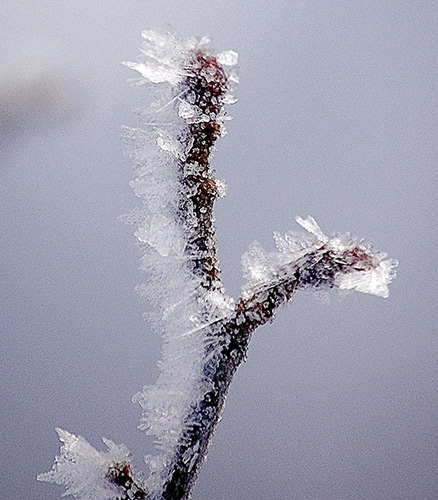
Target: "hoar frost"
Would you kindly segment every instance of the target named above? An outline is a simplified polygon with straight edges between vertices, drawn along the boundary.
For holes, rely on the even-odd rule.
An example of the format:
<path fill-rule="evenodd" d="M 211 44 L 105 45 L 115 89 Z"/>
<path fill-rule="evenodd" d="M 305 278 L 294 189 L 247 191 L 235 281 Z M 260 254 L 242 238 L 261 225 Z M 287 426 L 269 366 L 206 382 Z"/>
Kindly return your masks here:
<path fill-rule="evenodd" d="M 215 178 L 209 165 L 215 141 L 225 133 L 225 105 L 237 101 L 231 93 L 238 80 L 236 71 L 237 53 L 231 50 L 214 55 L 208 47 L 208 39 L 182 38 L 172 33 L 150 30 L 141 33 L 144 40 L 139 60 L 125 64 L 140 75 L 133 83 L 150 85 L 153 97 L 152 105 L 140 115 L 141 125 L 137 128 L 126 128 L 124 135 L 127 155 L 135 166 L 134 177 L 130 184 L 141 204 L 123 219 L 135 227 L 135 235 L 142 252 L 140 267 L 147 277 L 146 282 L 137 289 L 157 310 L 155 326 L 163 335 L 163 352 L 157 384 L 145 388 L 132 398 L 143 410 L 139 428 L 154 437 L 158 453 L 144 457 L 151 473 L 146 481 L 133 474 L 128 449 L 104 439 L 108 452 L 98 452 L 81 437 L 58 430 L 62 446 L 52 470 L 39 476 L 40 480 L 61 484 L 78 500 L 137 500 L 187 499 L 195 482 L 212 436 L 221 416 L 230 383 L 238 366 L 244 361 L 251 336 L 256 328 L 273 319 L 277 309 L 290 300 L 297 289 L 324 290 L 334 288 L 359 291 L 386 297 L 397 263 L 363 242 L 344 235 L 326 236 L 312 217 L 295 219 L 307 233 L 274 233 L 277 252 L 268 252 L 254 242 L 242 259 L 246 283 L 239 298 L 235 301 L 227 295 L 221 281 L 219 262 L 217 258 L 213 206 L 216 199 L 226 194 L 226 182 Z"/>
<path fill-rule="evenodd" d="M 211 335 L 211 326 L 234 312 L 234 301 L 226 295 L 220 280 L 220 269 L 215 253 L 216 246 L 212 205 L 216 197 L 225 195 L 225 183 L 214 178 L 208 167 L 213 141 L 224 134 L 224 104 L 234 102 L 231 90 L 236 80 L 237 52 L 227 51 L 215 56 L 207 47 L 208 39 L 182 39 L 170 33 L 147 31 L 142 34 L 144 40 L 139 61 L 125 64 L 143 77 L 136 83 L 151 84 L 155 101 L 143 117 L 145 129 L 126 129 L 127 154 L 136 165 L 136 176 L 131 185 L 144 206 L 127 217 L 137 226 L 136 235 L 144 251 L 141 267 L 148 275 L 148 282 L 141 287 L 141 293 L 152 300 L 161 312 L 158 327 L 164 336 L 163 359 L 159 364 L 161 373 L 156 384 L 145 388 L 133 398 L 144 409 L 140 428 L 157 438 L 157 447 L 163 451 L 161 457 L 146 457 L 157 486 L 161 485 L 170 465 L 170 461 L 181 438 L 181 430 L 191 425 L 187 420 L 190 406 L 206 392 L 209 383 L 202 370 L 207 348 L 211 357 L 215 342 Z"/>
<path fill-rule="evenodd" d="M 102 438 L 107 448 L 107 452 L 100 452 L 95 449 L 83 438 L 72 434 L 61 429 L 57 429 L 59 438 L 62 443 L 60 454 L 56 459 L 51 471 L 38 475 L 38 480 L 64 485 L 66 489 L 65 494 L 72 495 L 79 500 L 121 500 L 123 493 L 122 489 L 112 481 L 108 480 L 108 471 L 118 464 L 130 465 L 130 453 L 124 445 L 116 445 L 110 440 Z"/>
<path fill-rule="evenodd" d="M 398 264 L 396 260 L 386 259 L 386 254 L 374 251 L 366 242 L 359 242 L 348 235 L 335 235 L 330 238 L 325 235 L 313 217 L 309 216 L 305 219 L 297 216 L 296 221 L 309 233 L 303 234 L 290 231 L 284 235 L 275 232 L 274 237 L 278 252 L 267 252 L 257 243 L 253 243 L 246 254 L 241 258 L 247 282 L 243 289 L 244 294 L 248 295 L 265 283 L 275 281 L 282 272 L 295 273 L 299 274 L 301 278 L 298 283 L 299 287 L 312 290 L 335 288 L 342 290 L 353 290 L 386 298 L 389 294 L 388 285 L 395 276 L 395 269 Z M 309 263 L 308 256 L 314 254 L 314 268 L 308 269 Z M 325 258 L 329 254 L 330 259 Z"/>

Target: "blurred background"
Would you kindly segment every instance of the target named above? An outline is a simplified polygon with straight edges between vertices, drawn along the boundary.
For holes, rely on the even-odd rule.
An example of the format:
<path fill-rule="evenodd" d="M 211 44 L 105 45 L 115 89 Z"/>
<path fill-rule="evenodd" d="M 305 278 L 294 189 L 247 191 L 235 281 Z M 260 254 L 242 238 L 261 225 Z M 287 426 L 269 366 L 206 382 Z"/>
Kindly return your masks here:
<path fill-rule="evenodd" d="M 59 500 L 62 488 L 35 481 L 36 474 L 49 470 L 59 447 L 55 426 L 81 435 L 102 450 L 101 436 L 126 444 L 140 467 L 143 455 L 152 451 L 152 442 L 136 429 L 141 409 L 130 402 L 133 394 L 156 379 L 162 341 L 141 317 L 148 307 L 133 289 L 145 279 L 138 271 L 139 254 L 131 229 L 116 219 L 138 204 L 128 185 L 132 168 L 122 154 L 121 125 L 138 125 L 132 109 L 148 106 L 147 89 L 127 85 L 136 75 L 119 62 L 137 58 L 141 30 L 169 25 L 186 35 L 211 35 L 215 51 L 234 49 L 240 54 L 239 102 L 229 109 L 228 135 L 218 142 L 213 167 L 229 184 L 227 197 L 216 202 L 217 236 L 225 286 L 236 297 L 242 283 L 240 257 L 254 239 L 273 249 L 272 231 L 296 230 L 295 215 L 314 216 L 325 232 L 340 231 L 370 238 L 377 247 L 400 261 L 398 276 L 385 300 L 356 293 L 340 301 L 334 292 L 329 305 L 310 294 L 298 293 L 291 306 L 279 312 L 275 322 L 255 332 L 246 364 L 238 370 L 222 419 L 194 492 L 194 500 L 433 500 L 438 497 L 437 352 L 436 254 L 437 244 L 437 2 L 433 0 L 342 0 L 208 1 L 125 0 L 89 1 L 4 0 L 0 6 L 0 193 L 1 469 L 1 498 Z"/>

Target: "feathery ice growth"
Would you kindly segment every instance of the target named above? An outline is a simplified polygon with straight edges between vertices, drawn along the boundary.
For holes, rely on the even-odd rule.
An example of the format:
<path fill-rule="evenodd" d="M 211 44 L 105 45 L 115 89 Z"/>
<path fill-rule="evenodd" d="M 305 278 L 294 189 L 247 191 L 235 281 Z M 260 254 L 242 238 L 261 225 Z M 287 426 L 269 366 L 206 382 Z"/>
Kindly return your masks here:
<path fill-rule="evenodd" d="M 133 83 L 149 86 L 154 101 L 141 115 L 141 127 L 126 128 L 124 134 L 127 154 L 134 165 L 134 178 L 130 184 L 142 205 L 123 218 L 135 227 L 135 235 L 143 253 L 140 266 L 147 276 L 147 282 L 138 289 L 158 311 L 151 319 L 163 335 L 163 352 L 158 380 L 154 386 L 147 386 L 132 399 L 143 408 L 140 429 L 155 437 L 157 454 L 145 456 L 150 474 L 145 478 L 134 469 L 127 448 L 104 439 L 109 452 L 97 452 L 83 438 L 58 430 L 63 445 L 51 471 L 37 477 L 41 480 L 64 485 L 67 493 L 79 500 L 131 499 L 174 500 L 189 498 L 222 412 L 229 386 L 236 369 L 245 358 L 249 341 L 254 330 L 274 317 L 276 309 L 290 300 L 297 289 L 340 289 L 361 291 L 387 297 L 389 283 L 395 274 L 396 263 L 370 247 L 347 236 L 326 237 L 312 217 L 296 220 L 308 233 L 274 234 L 278 252 L 267 252 L 254 243 L 242 259 L 246 280 L 241 296 L 235 300 L 227 295 L 222 283 L 217 255 L 213 206 L 217 197 L 225 195 L 226 183 L 214 177 L 210 164 L 215 141 L 225 133 L 225 105 L 234 103 L 233 91 L 237 83 L 237 54 L 231 50 L 215 54 L 208 48 L 209 39 L 182 38 L 170 32 L 150 30 L 142 33 L 144 41 L 138 61 L 124 63 L 141 76 Z"/>

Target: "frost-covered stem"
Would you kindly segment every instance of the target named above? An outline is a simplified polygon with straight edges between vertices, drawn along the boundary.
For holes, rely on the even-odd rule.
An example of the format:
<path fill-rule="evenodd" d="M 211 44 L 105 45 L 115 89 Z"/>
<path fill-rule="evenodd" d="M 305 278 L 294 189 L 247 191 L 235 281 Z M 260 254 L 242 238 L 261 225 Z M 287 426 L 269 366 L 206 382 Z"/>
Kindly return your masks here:
<path fill-rule="evenodd" d="M 131 185 L 143 204 L 125 219 L 136 226 L 135 234 L 144 253 L 140 268 L 148 274 L 148 282 L 140 290 L 159 310 L 156 324 L 162 332 L 164 341 L 160 375 L 155 386 L 146 386 L 132 399 L 144 409 L 139 429 L 153 436 L 160 453 L 145 457 L 151 473 L 146 480 L 133 469 L 128 449 L 104 438 L 108 451 L 97 451 L 83 438 L 58 429 L 61 449 L 51 471 L 37 476 L 41 480 L 64 485 L 67 493 L 79 500 L 184 500 L 189 498 L 215 429 L 221 417 L 227 393 L 236 369 L 245 359 L 251 335 L 256 328 L 273 319 L 277 309 L 290 300 L 298 288 L 356 290 L 385 297 L 397 263 L 348 235 L 326 236 L 312 217 L 295 219 L 308 233 L 304 235 L 289 232 L 284 235 L 274 233 L 277 252 L 267 252 L 254 243 L 242 259 L 246 283 L 237 302 L 227 296 L 221 281 L 215 234 L 213 207 L 216 197 L 224 195 L 224 184 L 215 178 L 209 164 L 216 139 L 224 134 L 225 104 L 235 102 L 230 92 L 236 80 L 237 53 L 228 51 L 215 55 L 207 48 L 208 39 L 182 39 L 172 33 L 150 30 L 142 33 L 144 41 L 138 62 L 125 64 L 142 75 L 141 83 L 153 84 L 155 101 L 143 116 L 145 129 L 126 129 L 127 153 L 135 165 L 135 176 Z"/>
<path fill-rule="evenodd" d="M 209 163 L 211 153 L 215 140 L 221 135 L 222 125 L 218 118 L 222 115 L 223 99 L 227 91 L 227 77 L 213 54 L 204 50 L 198 50 L 189 64 L 189 75 L 181 84 L 182 92 L 192 92 L 195 97 L 193 104 L 211 119 L 198 123 L 190 124 L 186 140 L 191 144 L 186 160 L 181 165 L 181 171 L 190 173 L 182 176 L 182 184 L 192 193 L 188 197 L 188 203 L 192 205 L 196 220 L 197 230 L 188 241 L 189 249 L 196 256 L 193 260 L 193 273 L 201 278 L 201 286 L 208 290 L 222 290 L 219 261 L 216 256 L 217 248 L 215 233 L 213 210 L 214 201 L 218 196 L 218 190 Z M 175 500 L 189 497 L 190 492 L 196 480 L 199 469 L 206 455 L 207 447 L 221 413 L 227 391 L 233 374 L 243 358 L 234 363 L 227 346 L 220 354 L 218 365 L 213 375 L 209 366 L 205 367 L 204 372 L 210 371 L 209 376 L 214 385 L 214 390 L 208 392 L 201 398 L 188 419 L 191 424 L 179 441 L 185 443 L 177 448 L 169 481 L 164 485 L 163 498 Z M 211 334 L 216 336 L 227 335 L 228 329 L 220 322 L 211 328 Z M 191 459 L 196 451 L 196 459 Z M 181 214 L 184 216 L 184 206 Z"/>
<path fill-rule="evenodd" d="M 312 286 L 317 287 L 325 282 L 332 286 L 335 274 L 348 272 L 354 264 L 366 258 L 357 247 L 354 251 L 347 251 L 340 255 L 334 252 L 322 243 L 317 251 L 311 252 L 279 269 L 271 280 L 258 285 L 251 293 L 245 292 L 237 302 L 233 316 L 212 328 L 210 335 L 223 338 L 224 348 L 212 359 L 206 354 L 208 361 L 204 367 L 204 372 L 213 383 L 212 387 L 192 409 L 192 414 L 187 417 L 191 424 L 179 441 L 184 445 L 179 446 L 172 461 L 173 467 L 169 481 L 165 484 L 163 496 L 166 500 L 183 500 L 189 498 L 190 492 L 196 481 L 199 470 L 207 454 L 208 446 L 220 419 L 228 390 L 238 366 L 245 360 L 248 347 L 252 334 L 258 327 L 272 320 L 278 308 L 291 300 L 297 288 Z M 365 268 L 371 269 L 371 262 L 365 262 Z"/>
<path fill-rule="evenodd" d="M 207 449 L 221 416 L 228 390 L 234 375 L 239 365 L 245 360 L 248 347 L 253 331 L 259 326 L 272 319 L 276 308 L 284 302 L 291 299 L 297 284 L 296 277 L 287 280 L 279 286 L 272 286 L 268 284 L 257 292 L 251 297 L 246 299 L 242 298 L 238 301 L 233 317 L 217 325 L 210 334 L 224 338 L 224 347 L 214 358 L 209 360 L 204 367 L 204 373 L 209 376 L 212 386 L 192 409 L 192 414 L 187 417 L 192 424 L 185 432 L 181 440 L 184 444 L 177 448 L 173 462 L 173 467 L 169 481 L 165 484 L 163 496 L 166 500 L 174 500 L 187 499 L 195 483 L 201 466 L 207 454 Z"/>
<path fill-rule="evenodd" d="M 219 120 L 223 106 L 223 99 L 227 91 L 227 77 L 213 54 L 206 50 L 198 49 L 193 55 L 186 68 L 188 75 L 180 84 L 181 93 L 189 93 L 193 96 L 191 104 L 197 108 L 207 120 L 189 124 L 187 135 L 183 140 L 188 151 L 186 158 L 181 163 L 181 182 L 187 192 L 187 201 L 181 202 L 180 211 L 180 217 L 187 217 L 187 205 L 193 210 L 195 230 L 189 237 L 187 244 L 187 253 L 193 254 L 193 273 L 201 278 L 201 286 L 208 289 L 213 288 L 222 288 L 219 264 L 216 255 L 216 244 L 213 211 L 214 202 L 218 196 L 216 181 L 210 168 L 209 161 L 214 143 L 221 134 L 222 126 Z"/>

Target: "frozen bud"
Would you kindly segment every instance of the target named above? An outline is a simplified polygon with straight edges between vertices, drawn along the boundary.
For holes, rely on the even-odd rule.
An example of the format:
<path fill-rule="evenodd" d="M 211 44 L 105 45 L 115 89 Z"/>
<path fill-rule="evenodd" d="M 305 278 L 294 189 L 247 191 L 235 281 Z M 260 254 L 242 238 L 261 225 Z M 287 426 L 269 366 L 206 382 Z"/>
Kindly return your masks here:
<path fill-rule="evenodd" d="M 130 471 L 130 455 L 126 447 L 122 445 L 115 445 L 111 440 L 102 439 L 107 447 L 107 452 L 99 452 L 88 443 L 84 438 L 72 434 L 61 429 L 57 429 L 60 441 L 63 443 L 60 450 L 60 454 L 56 459 L 51 471 L 38 476 L 37 480 L 66 486 L 65 494 L 71 495 L 78 500 L 119 500 L 127 488 L 131 488 L 132 482 L 132 476 L 122 481 L 121 466 L 116 464 L 122 464 L 125 472 Z"/>
<path fill-rule="evenodd" d="M 373 253 L 369 250 L 357 246 L 343 252 L 343 257 L 347 267 L 335 275 L 334 285 L 340 289 L 345 290 L 355 290 L 360 292 L 367 293 L 386 298 L 389 296 L 388 284 L 395 278 L 396 274 L 397 261 L 392 259 L 386 259 L 386 254 L 380 253 Z"/>
<path fill-rule="evenodd" d="M 373 250 L 370 245 L 359 242 L 347 235 L 343 236 L 335 236 L 330 239 L 324 234 L 313 218 L 309 216 L 306 220 L 297 218 L 298 222 L 316 237 L 316 241 L 320 243 L 319 249 L 315 252 L 314 265 L 303 271 L 303 286 L 325 287 L 336 287 L 343 290 L 354 290 L 387 298 L 389 294 L 388 286 L 396 274 L 395 269 L 398 264 L 396 260 L 386 259 L 386 254 Z"/>

